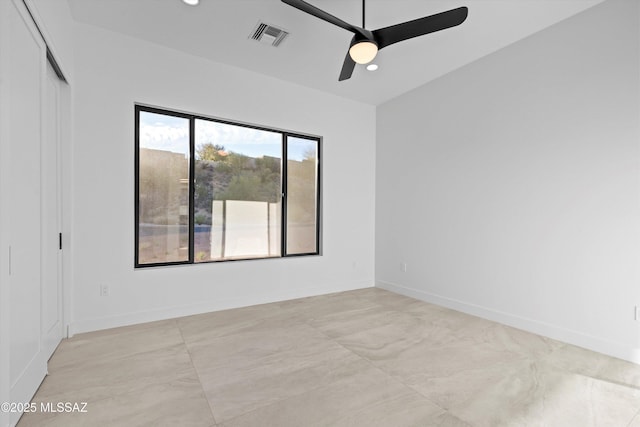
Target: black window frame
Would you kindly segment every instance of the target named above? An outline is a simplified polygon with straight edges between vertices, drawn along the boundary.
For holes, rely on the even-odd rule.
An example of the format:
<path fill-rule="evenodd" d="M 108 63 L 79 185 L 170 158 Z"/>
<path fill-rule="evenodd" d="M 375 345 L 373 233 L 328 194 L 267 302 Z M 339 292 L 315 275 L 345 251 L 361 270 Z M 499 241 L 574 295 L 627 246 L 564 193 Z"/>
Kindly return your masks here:
<path fill-rule="evenodd" d="M 134 104 L 134 205 L 134 231 L 135 237 L 134 268 L 141 268 L 170 266 L 207 264 L 225 262 L 260 260 L 322 255 L 322 136 L 289 131 L 225 119 L 218 118 L 155 107 L 142 104 Z M 195 120 L 204 120 L 224 124 L 277 133 L 281 135 L 281 187 L 282 195 L 280 256 L 259 257 L 251 258 L 217 259 L 195 262 L 195 161 Z M 188 227 L 189 237 L 188 260 L 150 263 L 140 263 L 139 256 L 140 225 L 139 221 L 140 209 L 139 203 L 140 199 L 140 112 L 146 112 L 183 118 L 189 120 L 189 223 Z M 315 141 L 317 149 L 316 170 L 316 219 L 315 251 L 306 253 L 287 253 L 287 167 L 288 162 L 287 151 L 287 139 L 291 137 Z"/>

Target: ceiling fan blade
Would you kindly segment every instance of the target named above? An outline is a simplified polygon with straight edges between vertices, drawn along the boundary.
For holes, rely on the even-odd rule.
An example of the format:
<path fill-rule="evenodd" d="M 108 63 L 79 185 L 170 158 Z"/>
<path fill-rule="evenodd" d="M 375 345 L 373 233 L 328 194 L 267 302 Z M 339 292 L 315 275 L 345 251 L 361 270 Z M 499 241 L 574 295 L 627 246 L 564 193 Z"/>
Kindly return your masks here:
<path fill-rule="evenodd" d="M 348 51 L 347 53 L 339 76 L 339 81 L 342 81 L 350 78 L 351 77 L 354 70 L 356 64 L 354 60 L 353 60 L 350 55 Z"/>
<path fill-rule="evenodd" d="M 449 28 L 459 25 L 466 20 L 468 13 L 468 7 L 462 7 L 454 9 L 403 23 L 375 30 L 373 32 L 374 37 L 380 49 L 398 42 Z"/>
<path fill-rule="evenodd" d="M 366 31 L 359 27 L 350 24 L 318 8 L 302 0 L 281 0 L 285 3 L 304 12 L 349 31 L 367 37 Z"/>

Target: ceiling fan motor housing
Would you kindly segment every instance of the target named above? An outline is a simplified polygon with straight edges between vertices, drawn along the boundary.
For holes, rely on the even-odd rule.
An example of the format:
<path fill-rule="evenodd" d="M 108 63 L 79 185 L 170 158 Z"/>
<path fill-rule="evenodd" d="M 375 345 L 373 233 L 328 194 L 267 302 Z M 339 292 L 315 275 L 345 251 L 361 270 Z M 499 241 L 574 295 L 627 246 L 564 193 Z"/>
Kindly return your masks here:
<path fill-rule="evenodd" d="M 354 34 L 354 38 L 353 36 L 350 46 L 350 47 L 358 43 L 368 41 L 378 45 L 372 32 L 368 30 L 364 29 L 360 29 L 361 31 Z"/>

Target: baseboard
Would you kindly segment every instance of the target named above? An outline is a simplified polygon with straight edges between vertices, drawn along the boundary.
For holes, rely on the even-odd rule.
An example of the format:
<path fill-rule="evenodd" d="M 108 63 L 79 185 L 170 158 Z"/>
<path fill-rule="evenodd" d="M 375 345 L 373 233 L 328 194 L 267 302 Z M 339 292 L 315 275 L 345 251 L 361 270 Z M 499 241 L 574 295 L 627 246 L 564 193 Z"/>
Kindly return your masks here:
<path fill-rule="evenodd" d="M 255 295 L 248 295 L 241 297 L 222 300 L 212 300 L 200 303 L 180 306 L 168 307 L 145 311 L 121 314 L 113 316 L 99 318 L 76 320 L 69 325 L 69 337 L 76 334 L 137 324 L 205 313 L 262 304 L 333 293 L 365 288 L 374 287 L 373 281 L 365 280 L 328 285 L 320 287 L 296 289 L 278 294 L 270 293 Z"/>
<path fill-rule="evenodd" d="M 584 348 L 635 363 L 640 365 L 640 349 L 627 347 L 622 344 L 543 322 L 488 308 L 424 291 L 399 285 L 394 283 L 377 280 L 375 286 L 389 291 L 462 312 L 493 321 Z"/>

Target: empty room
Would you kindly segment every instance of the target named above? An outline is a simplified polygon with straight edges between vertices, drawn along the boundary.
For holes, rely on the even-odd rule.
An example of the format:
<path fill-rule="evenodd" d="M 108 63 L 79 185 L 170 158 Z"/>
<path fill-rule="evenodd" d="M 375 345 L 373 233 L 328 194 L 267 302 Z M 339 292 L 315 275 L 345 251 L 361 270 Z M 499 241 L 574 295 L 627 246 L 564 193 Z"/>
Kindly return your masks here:
<path fill-rule="evenodd" d="M 0 426 L 262 426 L 640 427 L 640 0 L 0 0 Z"/>

